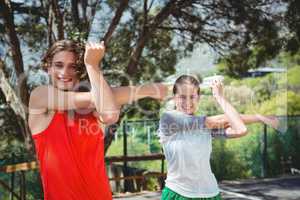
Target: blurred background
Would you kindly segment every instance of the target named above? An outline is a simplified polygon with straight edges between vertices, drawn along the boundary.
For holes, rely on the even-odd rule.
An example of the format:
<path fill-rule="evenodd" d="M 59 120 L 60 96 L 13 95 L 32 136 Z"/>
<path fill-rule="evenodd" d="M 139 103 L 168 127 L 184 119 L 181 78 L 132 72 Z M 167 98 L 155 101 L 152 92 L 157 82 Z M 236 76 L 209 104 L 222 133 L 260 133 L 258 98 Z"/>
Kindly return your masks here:
<path fill-rule="evenodd" d="M 113 86 L 135 85 L 156 82 L 162 82 L 170 85 L 182 74 L 192 74 L 202 80 L 201 98 L 197 114 L 202 115 L 213 115 L 221 113 L 211 96 L 210 90 L 206 84 L 215 77 L 221 77 L 225 86 L 225 95 L 240 113 L 276 115 L 280 120 L 280 128 L 276 130 L 262 124 L 249 125 L 249 134 L 243 138 L 231 140 L 217 139 L 213 140 L 212 169 L 219 182 L 237 180 L 259 180 L 265 178 L 293 177 L 293 186 L 300 187 L 300 42 L 300 2 L 296 0 L 205 0 L 201 1 L 167 0 L 125 0 L 121 1 L 105 0 L 0 0 L 0 144 L 0 199 L 42 199 L 43 195 L 32 142 L 27 122 L 28 113 L 27 108 L 30 91 L 35 87 L 49 82 L 47 75 L 41 70 L 40 61 L 42 56 L 55 41 L 63 39 L 72 39 L 80 42 L 104 40 L 107 48 L 102 68 L 109 83 Z M 122 113 L 118 124 L 105 128 L 106 136 L 105 141 L 107 168 L 114 194 L 129 192 L 138 192 L 142 190 L 153 191 L 161 190 L 166 171 L 166 165 L 156 133 L 159 116 L 168 103 L 146 98 L 122 108 Z M 284 189 L 292 189 L 291 185 L 287 185 Z M 280 186 L 280 180 L 275 186 Z"/>

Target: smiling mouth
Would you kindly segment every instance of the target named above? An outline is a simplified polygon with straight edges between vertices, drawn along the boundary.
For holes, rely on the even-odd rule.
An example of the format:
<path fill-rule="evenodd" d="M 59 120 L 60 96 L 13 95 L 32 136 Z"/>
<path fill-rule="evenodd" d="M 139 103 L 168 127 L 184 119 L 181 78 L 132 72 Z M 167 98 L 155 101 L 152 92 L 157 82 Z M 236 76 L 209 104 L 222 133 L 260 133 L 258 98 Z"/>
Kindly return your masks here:
<path fill-rule="evenodd" d="M 67 83 L 72 81 L 72 78 L 58 78 L 58 80 L 62 82 Z"/>

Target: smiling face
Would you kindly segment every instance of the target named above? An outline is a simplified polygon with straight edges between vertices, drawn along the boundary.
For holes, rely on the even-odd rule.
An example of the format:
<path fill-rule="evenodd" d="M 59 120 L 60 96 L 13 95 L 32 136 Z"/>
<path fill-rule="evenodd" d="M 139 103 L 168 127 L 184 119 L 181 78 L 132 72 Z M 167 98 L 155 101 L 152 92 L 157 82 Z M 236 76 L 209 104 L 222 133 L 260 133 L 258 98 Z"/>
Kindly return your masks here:
<path fill-rule="evenodd" d="M 48 68 L 48 74 L 50 75 L 53 86 L 61 90 L 73 90 L 74 87 L 78 81 L 77 75 L 76 72 L 76 56 L 74 52 L 66 51 L 59 51 L 54 55 L 50 64 Z"/>
<path fill-rule="evenodd" d="M 45 54 L 42 59 L 41 65 L 43 70 L 47 72 L 50 76 L 53 86 L 61 90 L 73 90 L 75 85 L 81 80 L 85 77 L 86 73 L 85 66 L 83 60 L 84 51 L 84 47 L 82 44 L 72 40 L 59 40 L 54 43 L 48 50 Z"/>
<path fill-rule="evenodd" d="M 182 112 L 186 114 L 192 115 L 196 112 L 200 97 L 199 94 L 199 87 L 194 85 L 195 84 L 190 83 L 186 82 L 188 83 L 177 84 L 177 88 L 176 92 L 174 96 L 175 106 L 176 106 L 176 110 Z"/>

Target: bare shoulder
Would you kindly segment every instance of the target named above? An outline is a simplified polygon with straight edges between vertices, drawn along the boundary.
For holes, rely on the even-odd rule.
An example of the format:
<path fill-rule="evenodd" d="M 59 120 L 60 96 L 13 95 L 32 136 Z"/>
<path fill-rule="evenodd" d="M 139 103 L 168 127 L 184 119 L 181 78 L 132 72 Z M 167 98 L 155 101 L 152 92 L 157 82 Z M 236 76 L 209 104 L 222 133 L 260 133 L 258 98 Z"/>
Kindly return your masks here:
<path fill-rule="evenodd" d="M 34 135 L 41 132 L 47 128 L 51 121 L 54 114 L 52 112 L 48 112 L 47 106 L 48 90 L 49 86 L 44 85 L 40 86 L 39 86 L 32 90 L 31 95 L 30 93 L 29 105 L 28 110 L 29 108 L 28 124 L 31 131 L 32 135 Z"/>
<path fill-rule="evenodd" d="M 52 87 L 53 86 L 47 85 L 41 85 L 36 87 L 32 90 L 31 95 L 31 96 L 40 95 L 38 94 L 43 94 L 48 91 L 48 89 Z"/>
<path fill-rule="evenodd" d="M 46 102 L 47 102 L 48 94 L 49 90 L 48 92 L 50 86 L 42 85 L 43 86 L 39 86 L 32 90 L 31 95 L 30 93 L 29 106 L 30 112 L 33 109 L 41 108 L 46 107 L 45 101 Z"/>
<path fill-rule="evenodd" d="M 28 120 L 28 124 L 32 135 L 36 135 L 36 134 L 40 133 L 46 129 L 47 129 L 51 122 L 54 116 L 55 112 L 56 111 L 49 111 L 49 112 L 38 114 L 29 114 Z"/>

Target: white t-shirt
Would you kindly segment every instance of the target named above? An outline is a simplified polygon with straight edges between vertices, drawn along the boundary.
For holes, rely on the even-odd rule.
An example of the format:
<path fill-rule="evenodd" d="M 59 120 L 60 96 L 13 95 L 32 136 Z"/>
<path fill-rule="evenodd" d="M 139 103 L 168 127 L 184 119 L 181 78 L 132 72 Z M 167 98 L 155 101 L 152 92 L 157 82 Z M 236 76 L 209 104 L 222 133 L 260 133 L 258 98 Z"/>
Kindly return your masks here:
<path fill-rule="evenodd" d="M 205 116 L 193 116 L 182 113 L 178 111 L 167 111 L 161 117 L 158 133 L 164 152 L 167 161 L 168 167 L 167 173 L 166 186 L 180 195 L 191 198 L 206 198 L 213 197 L 219 194 L 219 190 L 216 179 L 211 170 L 210 163 L 210 157 L 212 149 L 212 138 L 210 130 L 205 129 Z"/>

